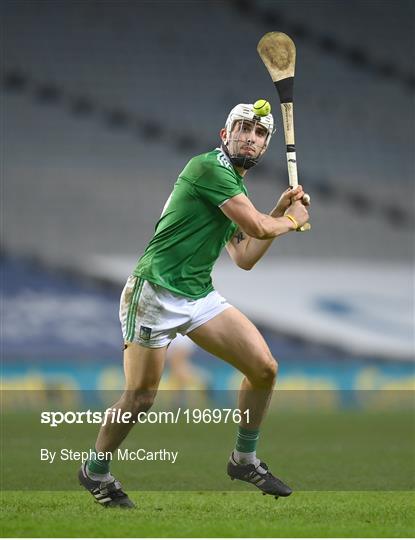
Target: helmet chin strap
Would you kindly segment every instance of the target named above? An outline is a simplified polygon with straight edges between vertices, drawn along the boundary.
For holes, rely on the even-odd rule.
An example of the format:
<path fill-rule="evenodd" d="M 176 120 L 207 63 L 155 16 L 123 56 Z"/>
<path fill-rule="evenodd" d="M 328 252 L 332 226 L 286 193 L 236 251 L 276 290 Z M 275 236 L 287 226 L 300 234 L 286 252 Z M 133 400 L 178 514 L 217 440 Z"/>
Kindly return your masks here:
<path fill-rule="evenodd" d="M 232 164 L 236 167 L 241 167 L 246 170 L 248 170 L 257 164 L 259 160 L 259 157 L 255 158 L 244 156 L 231 156 L 227 144 L 222 143 L 221 147 L 228 157 Z"/>

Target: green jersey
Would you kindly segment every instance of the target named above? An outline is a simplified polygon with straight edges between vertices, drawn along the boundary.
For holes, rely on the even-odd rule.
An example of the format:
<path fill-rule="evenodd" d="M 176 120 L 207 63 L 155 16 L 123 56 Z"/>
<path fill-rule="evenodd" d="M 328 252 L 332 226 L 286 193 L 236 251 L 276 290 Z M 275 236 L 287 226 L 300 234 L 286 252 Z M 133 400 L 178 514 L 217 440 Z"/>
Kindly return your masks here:
<path fill-rule="evenodd" d="M 222 249 L 235 233 L 237 226 L 218 208 L 230 198 L 242 193 L 248 194 L 242 178 L 233 167 L 227 156 L 220 148 L 212 151 L 192 158 L 179 176 L 172 192 L 166 203 L 161 216 L 156 225 L 155 233 L 134 271 L 134 275 L 159 285 L 177 294 L 194 299 L 202 298 L 213 290 L 211 275 L 212 268 Z"/>

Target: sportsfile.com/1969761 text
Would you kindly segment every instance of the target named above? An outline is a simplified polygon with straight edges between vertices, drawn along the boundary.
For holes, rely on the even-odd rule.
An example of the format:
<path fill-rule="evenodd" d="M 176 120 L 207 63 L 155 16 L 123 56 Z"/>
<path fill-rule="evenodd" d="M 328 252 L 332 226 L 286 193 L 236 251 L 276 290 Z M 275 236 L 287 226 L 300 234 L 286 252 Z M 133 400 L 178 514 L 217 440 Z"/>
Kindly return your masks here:
<path fill-rule="evenodd" d="M 243 419 L 249 425 L 250 417 L 250 413 L 249 409 L 244 410 L 228 408 L 219 408 L 211 409 L 207 408 L 201 409 L 196 408 L 192 409 L 179 407 L 176 411 L 151 411 L 138 413 L 137 418 L 132 418 L 131 412 L 124 412 L 120 409 L 113 408 L 109 408 L 104 411 L 92 411 L 89 409 L 86 411 L 41 411 L 41 424 L 46 424 L 52 427 L 56 427 L 62 424 L 98 424 L 105 425 L 111 423 L 168 424 L 175 424 L 181 421 L 188 424 L 192 423 L 197 424 L 201 423 L 210 424 L 229 423 L 240 424 Z"/>

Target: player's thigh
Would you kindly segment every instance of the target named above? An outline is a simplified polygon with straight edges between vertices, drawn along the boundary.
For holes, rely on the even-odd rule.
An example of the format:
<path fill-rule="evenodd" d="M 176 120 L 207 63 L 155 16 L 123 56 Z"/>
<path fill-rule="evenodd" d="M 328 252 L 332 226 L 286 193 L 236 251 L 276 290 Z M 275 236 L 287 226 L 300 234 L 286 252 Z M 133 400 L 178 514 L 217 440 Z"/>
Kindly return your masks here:
<path fill-rule="evenodd" d="M 253 323 L 236 308 L 231 307 L 189 333 L 188 336 L 198 345 L 210 353 L 228 362 L 249 377 L 258 375 L 261 370 L 266 378 L 276 374 L 277 365 L 263 337 Z"/>
<path fill-rule="evenodd" d="M 153 348 L 144 347 L 136 343 L 129 343 L 124 352 L 124 369 L 126 381 L 126 385 L 125 389 L 128 391 L 153 390 L 157 390 L 163 372 L 167 347 Z"/>

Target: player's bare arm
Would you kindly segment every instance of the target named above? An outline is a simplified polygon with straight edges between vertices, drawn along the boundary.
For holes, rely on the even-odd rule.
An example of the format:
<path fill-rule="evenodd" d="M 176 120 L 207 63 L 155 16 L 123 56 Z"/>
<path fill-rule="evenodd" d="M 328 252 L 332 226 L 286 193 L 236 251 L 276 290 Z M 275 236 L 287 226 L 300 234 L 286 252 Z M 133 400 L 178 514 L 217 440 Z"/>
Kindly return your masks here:
<path fill-rule="evenodd" d="M 293 221 L 283 214 L 289 213 L 300 226 L 308 221 L 308 211 L 300 201 L 305 193 L 299 185 L 295 190 L 288 189 L 281 196 L 276 206 L 269 215 L 259 212 L 245 195 L 241 194 L 234 197 L 221 206 L 222 211 L 234 222 L 238 224 L 239 228 L 234 236 L 228 243 L 226 248 L 233 261 L 240 267 L 247 270 L 251 269 L 265 253 L 275 238 L 296 228 Z"/>

